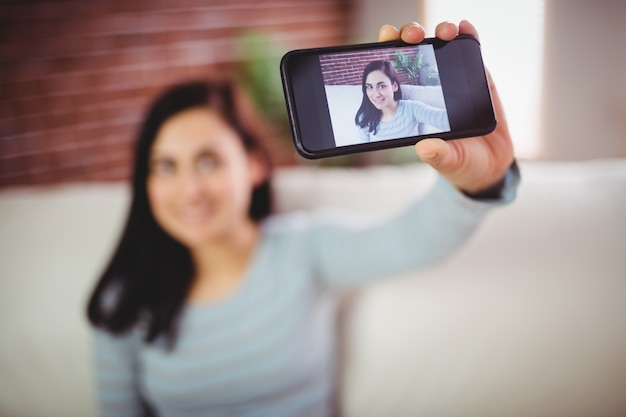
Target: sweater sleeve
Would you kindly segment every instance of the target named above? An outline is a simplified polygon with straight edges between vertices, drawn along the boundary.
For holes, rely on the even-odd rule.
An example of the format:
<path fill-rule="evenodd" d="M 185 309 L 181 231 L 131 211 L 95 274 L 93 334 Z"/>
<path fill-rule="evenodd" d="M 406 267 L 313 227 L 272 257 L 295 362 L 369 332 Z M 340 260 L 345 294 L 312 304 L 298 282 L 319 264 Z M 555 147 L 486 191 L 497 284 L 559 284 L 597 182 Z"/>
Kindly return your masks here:
<path fill-rule="evenodd" d="M 316 229 L 314 238 L 316 277 L 322 281 L 323 286 L 330 288 L 342 288 L 360 285 L 381 278 L 408 272 L 412 270 L 427 267 L 439 262 L 459 249 L 470 237 L 485 216 L 493 207 L 505 204 L 513 200 L 519 178 L 517 171 L 509 170 L 505 179 L 504 188 L 501 199 L 484 201 L 468 198 L 446 181 L 440 177 L 433 189 L 427 196 L 415 202 L 398 215 L 373 225 L 358 225 L 348 226 L 344 223 L 330 222 Z"/>
<path fill-rule="evenodd" d="M 430 106 L 422 102 L 407 100 L 406 103 L 412 117 L 416 123 L 424 123 L 445 131 L 450 131 L 450 126 L 447 112 L 446 110 Z"/>
<path fill-rule="evenodd" d="M 93 337 L 93 358 L 96 382 L 98 417 L 141 417 L 149 415 L 144 408 L 138 388 L 138 380 L 137 361 L 135 353 L 135 340 L 132 335 L 116 336 L 102 330 L 94 329 L 92 333 Z"/>

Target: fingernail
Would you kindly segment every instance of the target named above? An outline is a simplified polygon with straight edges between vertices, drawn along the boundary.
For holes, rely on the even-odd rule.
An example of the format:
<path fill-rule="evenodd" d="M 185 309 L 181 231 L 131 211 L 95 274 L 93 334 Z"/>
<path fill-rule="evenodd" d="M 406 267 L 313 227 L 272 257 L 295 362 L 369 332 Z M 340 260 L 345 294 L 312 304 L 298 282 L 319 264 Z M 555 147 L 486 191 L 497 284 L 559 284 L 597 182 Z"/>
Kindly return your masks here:
<path fill-rule="evenodd" d="M 437 153 L 433 153 L 435 152 L 431 153 L 421 154 L 419 155 L 422 160 L 430 160 L 434 159 L 437 155 Z"/>
<path fill-rule="evenodd" d="M 450 23 L 447 21 L 443 21 L 438 24 L 438 29 L 442 30 Z"/>
<path fill-rule="evenodd" d="M 413 26 L 406 32 L 407 37 L 408 36 L 413 36 L 418 29 L 417 27 Z"/>

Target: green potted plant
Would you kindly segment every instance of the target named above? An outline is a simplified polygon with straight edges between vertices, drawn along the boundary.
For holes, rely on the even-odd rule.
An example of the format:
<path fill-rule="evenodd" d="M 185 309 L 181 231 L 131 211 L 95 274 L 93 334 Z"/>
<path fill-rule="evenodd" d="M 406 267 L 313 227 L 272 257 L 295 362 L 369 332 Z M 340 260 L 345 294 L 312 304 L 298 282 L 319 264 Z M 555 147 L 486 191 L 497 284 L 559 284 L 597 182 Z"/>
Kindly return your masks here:
<path fill-rule="evenodd" d="M 414 56 L 410 56 L 401 51 L 395 51 L 395 57 L 392 64 L 395 70 L 399 72 L 403 72 L 408 78 L 410 83 L 416 85 L 421 85 L 421 70 L 423 62 L 423 53 L 417 52 Z"/>

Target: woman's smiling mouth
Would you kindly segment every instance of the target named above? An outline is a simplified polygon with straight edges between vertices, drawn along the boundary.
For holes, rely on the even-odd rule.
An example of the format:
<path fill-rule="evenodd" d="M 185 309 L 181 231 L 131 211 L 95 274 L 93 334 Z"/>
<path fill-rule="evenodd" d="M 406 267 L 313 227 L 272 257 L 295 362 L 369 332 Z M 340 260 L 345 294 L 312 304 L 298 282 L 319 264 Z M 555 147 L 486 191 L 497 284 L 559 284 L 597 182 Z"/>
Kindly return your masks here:
<path fill-rule="evenodd" d="M 179 211 L 179 218 L 185 223 L 194 224 L 198 224 L 203 222 L 211 218 L 213 214 L 213 210 L 211 205 L 207 204 L 200 205 L 191 207 L 185 207 Z"/>

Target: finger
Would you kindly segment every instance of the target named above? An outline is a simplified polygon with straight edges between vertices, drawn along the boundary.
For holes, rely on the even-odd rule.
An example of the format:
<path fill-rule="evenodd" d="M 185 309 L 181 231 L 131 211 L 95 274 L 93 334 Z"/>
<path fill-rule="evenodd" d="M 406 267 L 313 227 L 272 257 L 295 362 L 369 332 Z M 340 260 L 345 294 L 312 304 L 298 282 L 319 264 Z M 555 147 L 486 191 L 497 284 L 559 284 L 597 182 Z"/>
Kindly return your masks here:
<path fill-rule="evenodd" d="M 446 41 L 449 41 L 453 39 L 457 36 L 459 32 L 457 27 L 454 23 L 446 22 L 441 22 L 436 26 L 435 33 L 436 37 Z"/>
<path fill-rule="evenodd" d="M 499 96 L 497 88 L 494 82 L 491 74 L 489 70 L 485 69 L 491 96 L 498 123 L 501 127 L 508 128 L 508 126 L 502 102 Z"/>
<path fill-rule="evenodd" d="M 403 41 L 409 43 L 418 43 L 422 41 L 425 37 L 425 31 L 423 27 L 419 24 L 415 22 L 411 22 L 402 26 L 400 30 L 400 36 Z"/>
<path fill-rule="evenodd" d="M 470 22 L 466 20 L 462 20 L 459 24 L 459 34 L 463 34 L 470 35 L 476 38 L 477 39 L 479 39 L 478 31 L 477 30 Z"/>
<path fill-rule="evenodd" d="M 451 148 L 448 142 L 437 138 L 431 138 L 422 140 L 416 143 L 415 148 L 416 153 L 422 161 L 432 166 L 439 171 L 444 170 L 454 163 L 454 159 L 451 155 Z"/>
<path fill-rule="evenodd" d="M 387 24 L 382 26 L 379 30 L 379 34 L 378 39 L 379 42 L 391 41 L 400 39 L 400 34 L 397 28 L 391 25 Z"/>

